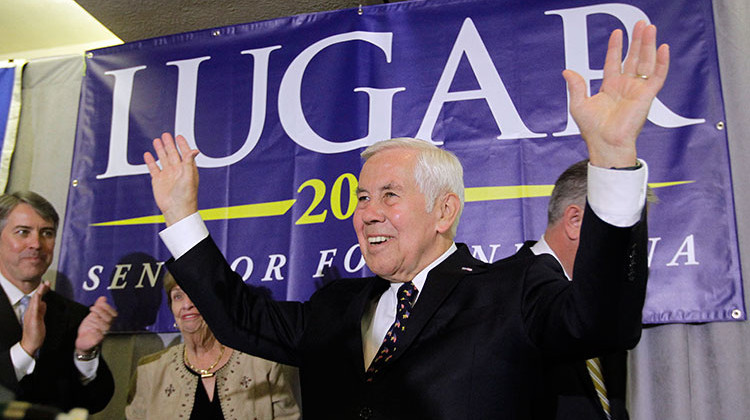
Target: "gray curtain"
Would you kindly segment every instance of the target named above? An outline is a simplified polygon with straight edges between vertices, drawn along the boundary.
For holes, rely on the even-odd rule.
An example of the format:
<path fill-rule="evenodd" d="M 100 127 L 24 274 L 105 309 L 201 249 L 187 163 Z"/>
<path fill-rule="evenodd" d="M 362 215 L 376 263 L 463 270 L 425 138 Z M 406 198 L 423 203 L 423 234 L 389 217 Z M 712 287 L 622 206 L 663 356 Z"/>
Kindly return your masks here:
<path fill-rule="evenodd" d="M 664 325 L 645 328 L 640 344 L 630 354 L 629 406 L 632 419 L 746 420 L 750 417 L 750 358 L 747 354 L 750 343 L 750 325 L 746 321 L 695 325 Z M 16 149 L 12 162 L 8 190 L 32 189 L 47 197 L 64 217 L 76 122 L 77 107 L 83 70 L 83 58 L 78 56 L 30 61 L 23 73 L 22 110 Z M 742 187 L 750 184 L 750 172 L 745 170 L 747 159 L 750 155 L 750 142 L 745 133 L 750 132 L 750 122 L 745 119 L 750 103 L 750 25 L 750 3 L 743 0 L 714 0 L 714 13 L 730 150 L 741 255 L 741 261 L 750 262 L 750 192 Z M 164 348 L 176 339 L 175 335 L 140 335 L 121 334 L 108 336 L 104 343 L 103 354 L 113 370 L 117 384 L 115 397 L 105 411 L 92 417 L 96 419 L 122 419 L 129 379 L 139 357 Z M 329 9 L 351 7 L 352 3 L 338 0 Z M 51 270 L 44 278 L 54 282 L 55 272 Z M 54 268 L 57 263 L 58 248 L 55 253 Z M 750 290 L 750 284 L 745 280 L 745 290 Z"/>
<path fill-rule="evenodd" d="M 631 354 L 629 369 L 630 374 L 629 391 L 630 412 L 633 419 L 649 419 L 744 420 L 750 418 L 750 324 L 745 322 L 693 325 L 664 325 L 645 329 L 640 343 Z M 741 259 L 745 275 L 744 285 L 746 300 L 750 284 L 747 278 L 747 264 L 750 260 L 750 193 L 744 186 L 750 185 L 750 173 L 746 166 L 750 151 L 748 109 L 750 105 L 750 45 L 750 2 L 733 0 L 714 0 L 714 14 L 726 117 L 726 126 L 729 142 Z"/>

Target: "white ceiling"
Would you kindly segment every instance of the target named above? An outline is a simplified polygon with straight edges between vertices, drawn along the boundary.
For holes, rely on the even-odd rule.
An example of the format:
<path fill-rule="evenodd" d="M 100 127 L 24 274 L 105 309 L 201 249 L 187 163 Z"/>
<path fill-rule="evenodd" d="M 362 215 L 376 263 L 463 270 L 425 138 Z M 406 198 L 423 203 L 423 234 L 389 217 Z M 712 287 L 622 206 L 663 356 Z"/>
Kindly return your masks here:
<path fill-rule="evenodd" d="M 0 0 L 0 59 L 27 59 L 81 53 L 86 50 L 123 43 L 122 41 L 88 13 L 73 0 Z"/>
<path fill-rule="evenodd" d="M 82 53 L 87 50 L 170 34 L 257 21 L 299 14 L 356 7 L 361 4 L 365 6 L 399 0 L 180 0 L 0 0 L 0 59 L 28 59 Z"/>

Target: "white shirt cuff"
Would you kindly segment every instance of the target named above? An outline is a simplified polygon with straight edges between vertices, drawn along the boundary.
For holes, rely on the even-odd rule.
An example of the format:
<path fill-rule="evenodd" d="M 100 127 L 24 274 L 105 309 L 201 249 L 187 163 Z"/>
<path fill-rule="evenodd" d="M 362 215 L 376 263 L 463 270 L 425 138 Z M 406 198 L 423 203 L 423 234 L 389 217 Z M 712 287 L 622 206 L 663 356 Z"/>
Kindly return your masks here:
<path fill-rule="evenodd" d="M 588 168 L 588 202 L 595 214 L 605 222 L 618 227 L 631 227 L 640 220 L 642 210 L 646 201 L 648 174 L 647 163 L 639 159 L 641 167 L 635 170 L 627 170 L 607 169 L 594 166 L 589 163 Z"/>
<path fill-rule="evenodd" d="M 12 346 L 10 350 L 10 356 L 15 372 L 17 380 L 20 381 L 26 375 L 33 373 L 35 366 L 35 362 L 34 358 L 27 354 L 25 350 L 21 347 L 20 342 L 18 342 Z"/>
<path fill-rule="evenodd" d="M 75 365 L 79 372 L 81 376 L 81 381 L 84 386 L 95 379 L 99 363 L 99 356 L 89 361 L 82 361 L 77 359 L 74 353 L 73 357 Z"/>
<path fill-rule="evenodd" d="M 205 238 L 208 237 L 209 233 L 198 211 L 188 216 L 159 232 L 160 237 L 174 258 L 178 259 Z"/>

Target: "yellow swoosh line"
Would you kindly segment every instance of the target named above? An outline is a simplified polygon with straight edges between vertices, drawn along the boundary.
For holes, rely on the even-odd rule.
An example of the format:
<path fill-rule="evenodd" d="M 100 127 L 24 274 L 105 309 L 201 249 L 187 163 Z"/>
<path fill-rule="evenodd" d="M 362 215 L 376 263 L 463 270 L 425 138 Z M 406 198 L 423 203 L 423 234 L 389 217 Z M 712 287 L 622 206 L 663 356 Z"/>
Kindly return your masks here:
<path fill-rule="evenodd" d="M 199 212 L 203 220 L 221 220 L 276 216 L 285 215 L 297 201 L 294 199 L 270 202 L 200 210 Z M 475 187 L 465 189 L 465 202 L 472 202 L 549 196 L 554 185 L 521 185 L 519 186 Z M 92 227 L 154 224 L 164 223 L 164 217 L 160 215 L 155 215 L 91 224 Z M 650 188 L 660 188 L 691 183 L 696 181 L 677 181 L 673 182 L 649 183 Z"/>
<path fill-rule="evenodd" d="M 697 181 L 676 181 L 672 182 L 652 183 L 647 184 L 652 188 L 659 188 L 672 186 L 686 184 L 693 183 Z"/>
<path fill-rule="evenodd" d="M 554 185 L 520 185 L 516 186 L 477 187 L 466 188 L 465 193 L 465 202 L 489 201 L 510 199 L 540 197 L 550 196 Z M 696 181 L 677 181 L 673 182 L 649 183 L 650 188 L 660 188 L 691 183 Z"/>
<path fill-rule="evenodd" d="M 511 199 L 550 196 L 554 185 L 520 185 L 518 186 L 473 187 L 465 189 L 465 202 L 487 201 Z"/>
<path fill-rule="evenodd" d="M 296 201 L 295 199 L 285 200 L 272 202 L 243 205 L 200 210 L 199 212 L 203 220 L 218 220 L 261 217 L 276 216 L 282 215 L 289 211 Z M 118 226 L 131 225 L 154 224 L 165 223 L 163 215 L 154 215 L 135 218 L 112 221 L 108 222 L 95 223 L 90 226 Z"/>

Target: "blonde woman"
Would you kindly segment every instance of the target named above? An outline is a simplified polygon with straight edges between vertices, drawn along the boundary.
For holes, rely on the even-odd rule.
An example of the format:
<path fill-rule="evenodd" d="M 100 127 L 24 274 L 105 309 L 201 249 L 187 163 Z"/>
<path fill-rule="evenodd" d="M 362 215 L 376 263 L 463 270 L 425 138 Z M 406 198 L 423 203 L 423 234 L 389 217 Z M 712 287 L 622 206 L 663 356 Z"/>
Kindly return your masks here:
<path fill-rule="evenodd" d="M 249 355 L 224 346 L 217 340 L 190 299 L 176 283 L 173 277 L 168 273 L 164 276 L 164 285 L 170 307 L 183 339 L 183 343 L 142 358 L 131 383 L 125 415 L 129 419 L 165 419 L 169 418 L 202 419 L 301 419 L 298 406 L 292 390 L 292 383 L 296 383 L 296 369 Z"/>

